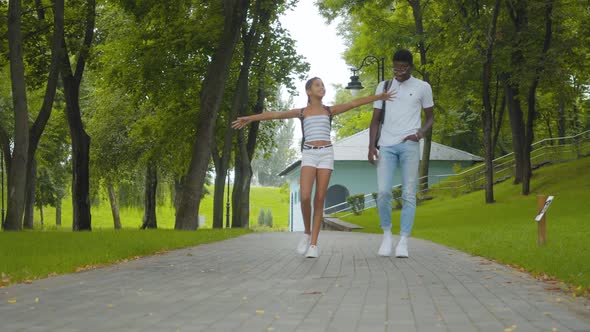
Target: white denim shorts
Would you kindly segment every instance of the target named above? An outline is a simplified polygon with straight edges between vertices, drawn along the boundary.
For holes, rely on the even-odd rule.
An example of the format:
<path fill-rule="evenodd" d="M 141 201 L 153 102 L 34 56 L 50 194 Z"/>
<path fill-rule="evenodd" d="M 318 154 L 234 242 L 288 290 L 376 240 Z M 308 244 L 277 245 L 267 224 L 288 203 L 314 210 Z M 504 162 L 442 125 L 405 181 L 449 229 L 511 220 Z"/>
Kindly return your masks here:
<path fill-rule="evenodd" d="M 305 146 L 302 152 L 302 161 L 301 166 L 308 166 L 323 169 L 327 169 L 334 170 L 334 151 L 333 146 L 316 149 L 306 149 Z"/>

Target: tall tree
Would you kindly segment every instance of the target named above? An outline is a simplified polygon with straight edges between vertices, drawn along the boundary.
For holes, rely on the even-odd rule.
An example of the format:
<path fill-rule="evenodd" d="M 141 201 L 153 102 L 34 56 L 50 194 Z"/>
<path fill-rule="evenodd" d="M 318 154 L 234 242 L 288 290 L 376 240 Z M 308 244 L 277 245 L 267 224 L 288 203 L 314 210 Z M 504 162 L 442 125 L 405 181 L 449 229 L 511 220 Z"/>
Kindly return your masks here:
<path fill-rule="evenodd" d="M 72 71 L 68 50 L 68 44 L 64 35 L 63 42 L 63 62 L 61 68 L 61 74 L 63 82 L 67 116 L 72 144 L 72 194 L 73 216 L 73 231 L 91 230 L 90 191 L 89 183 L 90 179 L 89 167 L 90 149 L 90 137 L 85 131 L 80 108 L 80 88 L 91 45 L 93 40 L 96 15 L 96 0 L 86 0 L 84 4 L 84 21 L 83 38 L 76 58 L 75 71 Z"/>
<path fill-rule="evenodd" d="M 203 84 L 200 98 L 200 110 L 196 135 L 192 149 L 190 162 L 183 191 L 181 195 L 180 205 L 176 215 L 175 229 L 182 230 L 195 230 L 198 226 L 198 215 L 200 198 L 202 194 L 208 165 L 211 153 L 211 141 L 213 134 L 214 120 L 218 113 L 220 102 L 224 92 L 229 68 L 239 36 L 240 28 L 244 22 L 249 4 L 248 0 L 224 0 L 224 29 L 216 51 L 209 65 Z"/>
<path fill-rule="evenodd" d="M 429 48 L 427 44 L 427 35 L 424 28 L 423 17 L 424 7 L 428 5 L 428 1 L 412 0 L 408 0 L 408 2 L 412 8 L 416 34 L 418 35 L 417 48 L 420 55 L 420 72 L 424 81 L 430 83 L 430 75 L 427 68 L 428 64 L 427 52 Z M 432 129 L 427 131 L 424 136 L 422 156 L 420 163 L 419 173 L 420 181 L 420 188 L 425 191 L 428 187 L 428 177 L 429 171 L 432 136 Z"/>
<path fill-rule="evenodd" d="M 269 7 L 268 13 L 262 13 L 261 18 L 268 14 L 269 18 L 265 25 L 260 26 L 262 36 L 261 45 L 255 47 L 259 50 L 255 62 L 259 64 L 252 73 L 251 80 L 256 84 L 253 88 L 254 95 L 248 107 L 240 107 L 238 116 L 243 116 L 251 113 L 258 114 L 264 112 L 266 100 L 274 98 L 268 91 L 275 91 L 280 84 L 293 85 L 288 77 L 295 73 L 301 76 L 307 66 L 294 50 L 293 41 L 285 36 L 285 32 L 276 21 L 279 13 L 280 3 L 275 3 L 269 6 L 272 2 L 267 2 L 262 7 Z M 264 132 L 260 131 L 260 122 L 250 124 L 247 131 L 239 130 L 237 134 L 237 148 L 235 154 L 235 177 L 232 195 L 232 227 L 249 227 L 250 190 L 252 174 L 252 167 L 251 163 L 258 141 L 264 141 Z M 271 30 L 275 33 L 270 33 L 271 25 L 266 25 L 274 22 Z"/>
<path fill-rule="evenodd" d="M 29 138 L 29 146 L 27 156 L 27 175 L 26 206 L 29 207 L 25 210 L 24 227 L 29 229 L 33 227 L 33 218 L 32 209 L 35 199 L 35 174 L 34 170 L 35 160 L 35 156 L 41 136 L 44 131 L 51 114 L 59 77 L 59 69 L 61 64 L 62 44 L 62 40 L 64 33 L 64 0 L 55 0 L 53 3 L 53 33 L 51 51 L 51 57 L 44 98 L 38 115 L 30 129 Z M 46 16 L 42 4 L 38 0 L 36 7 L 39 21 L 43 22 Z"/>
<path fill-rule="evenodd" d="M 494 179 L 494 168 L 493 161 L 494 157 L 492 136 L 493 126 L 493 113 L 490 95 L 490 83 L 492 78 L 493 52 L 496 35 L 497 20 L 499 15 L 501 0 L 496 0 L 493 9 L 492 17 L 489 24 L 489 28 L 485 43 L 485 47 L 482 48 L 485 57 L 483 65 L 482 90 L 483 109 L 482 116 L 484 131 L 485 161 L 485 199 L 486 203 L 494 203 L 494 193 L 493 189 Z"/>
<path fill-rule="evenodd" d="M 525 139 L 523 149 L 523 163 L 524 171 L 523 176 L 522 193 L 528 195 L 530 191 L 530 182 L 532 174 L 531 163 L 531 151 L 534 138 L 534 121 L 536 117 L 536 96 L 542 70 L 545 67 L 546 57 L 549 50 L 552 38 L 552 22 L 553 0 L 545 0 L 544 23 L 544 32 L 543 45 L 540 54 L 540 58 L 534 67 L 532 81 L 530 84 L 527 99 L 528 108 L 527 119 L 525 130 Z"/>
<path fill-rule="evenodd" d="M 156 207 L 156 191 L 158 182 L 158 178 L 157 167 L 153 161 L 148 163 L 145 176 L 144 203 L 144 214 L 141 229 L 153 229 L 157 228 Z"/>
<path fill-rule="evenodd" d="M 528 23 L 528 19 L 526 7 L 526 0 L 508 0 L 506 3 L 508 12 L 514 28 L 513 37 L 513 49 L 511 53 L 511 67 L 512 71 L 505 71 L 502 75 L 507 103 L 512 134 L 512 142 L 515 160 L 514 184 L 518 184 L 522 183 L 524 172 L 523 150 L 524 144 L 524 114 L 522 108 L 520 97 L 521 88 L 518 78 L 524 67 L 525 59 L 523 52 L 525 33 Z"/>
<path fill-rule="evenodd" d="M 282 1 L 255 0 L 254 7 L 252 11 L 252 22 L 247 33 L 243 39 L 243 46 L 244 54 L 237 84 L 237 88 L 234 97 L 233 114 L 246 115 L 248 108 L 249 86 L 250 69 L 256 53 L 259 48 L 259 43 L 262 35 L 268 33 L 269 25 L 271 21 L 271 15 L 275 14 L 275 7 L 280 5 Z M 233 204 L 232 223 L 232 227 L 249 227 L 249 186 L 252 173 L 250 163 L 251 159 L 245 154 L 244 137 L 243 131 L 238 131 L 238 147 L 235 158 L 235 176 L 232 200 Z M 233 115 L 230 121 L 236 117 Z"/>
<path fill-rule="evenodd" d="M 7 214 L 6 219 L 3 225 L 3 229 L 8 230 L 22 230 L 23 213 L 25 202 L 25 196 L 27 161 L 27 154 L 29 142 L 28 108 L 27 102 L 22 42 L 23 42 L 22 27 L 22 4 L 20 0 L 10 0 L 8 12 L 8 35 L 12 96 L 14 111 L 14 146 L 11 153 L 9 151 L 10 160 L 6 165 L 8 173 L 7 185 L 8 189 Z M 7 145 L 7 135 L 3 133 Z"/>

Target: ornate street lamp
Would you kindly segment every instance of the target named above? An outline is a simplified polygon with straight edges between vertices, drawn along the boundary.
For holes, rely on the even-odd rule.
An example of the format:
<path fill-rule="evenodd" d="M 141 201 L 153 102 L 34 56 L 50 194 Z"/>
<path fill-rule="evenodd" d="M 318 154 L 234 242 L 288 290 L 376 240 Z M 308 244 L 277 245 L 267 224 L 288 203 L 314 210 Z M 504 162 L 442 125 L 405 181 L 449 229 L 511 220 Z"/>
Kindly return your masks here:
<path fill-rule="evenodd" d="M 350 77 L 351 80 L 346 87 L 346 89 L 349 89 L 352 95 L 356 96 L 360 90 L 364 88 L 361 83 L 358 76 L 356 75 L 358 71 L 360 71 L 363 67 L 368 65 L 377 64 L 377 83 L 378 83 L 384 80 L 384 64 L 385 58 L 383 57 L 379 59 L 373 55 L 367 55 L 362 61 L 361 65 L 357 68 L 351 68 L 352 73 L 353 71 L 353 76 Z"/>

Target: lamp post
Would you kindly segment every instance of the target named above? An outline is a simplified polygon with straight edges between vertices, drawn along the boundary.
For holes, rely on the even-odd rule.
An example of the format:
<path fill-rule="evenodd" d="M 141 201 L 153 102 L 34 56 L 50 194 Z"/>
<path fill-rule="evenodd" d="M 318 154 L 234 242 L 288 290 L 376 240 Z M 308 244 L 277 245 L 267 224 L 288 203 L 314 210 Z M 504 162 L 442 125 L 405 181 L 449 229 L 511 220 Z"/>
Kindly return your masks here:
<path fill-rule="evenodd" d="M 361 70 L 365 66 L 375 64 L 377 64 L 377 83 L 378 83 L 384 80 L 384 64 L 385 58 L 383 57 L 380 59 L 373 55 L 367 55 L 362 61 L 361 65 L 357 68 L 350 68 L 353 74 L 350 78 L 351 80 L 346 87 L 346 89 L 350 90 L 351 94 L 355 97 L 358 93 L 358 91 L 364 88 L 357 75 L 357 72 Z"/>
<path fill-rule="evenodd" d="M 229 203 L 230 197 L 230 176 L 229 168 L 228 166 L 227 173 L 227 190 L 226 209 L 226 228 L 229 228 L 230 226 L 230 201 Z"/>

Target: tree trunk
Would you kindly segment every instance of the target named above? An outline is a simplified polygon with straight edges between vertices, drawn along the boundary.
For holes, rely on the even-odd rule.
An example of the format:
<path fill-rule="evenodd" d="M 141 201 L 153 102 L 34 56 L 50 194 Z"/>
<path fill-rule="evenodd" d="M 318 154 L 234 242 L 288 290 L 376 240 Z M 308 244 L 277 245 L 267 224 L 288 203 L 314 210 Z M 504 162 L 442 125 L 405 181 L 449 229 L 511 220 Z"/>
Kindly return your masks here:
<path fill-rule="evenodd" d="M 518 184 L 522 182 L 523 178 L 523 155 L 524 133 L 524 125 L 523 114 L 520 102 L 517 98 L 519 93 L 517 87 L 510 86 L 511 84 L 507 81 L 505 81 L 505 95 L 507 99 L 507 105 L 508 109 L 512 135 L 512 141 L 515 164 L 514 177 L 513 184 Z"/>
<path fill-rule="evenodd" d="M 251 160 L 248 156 L 246 138 L 244 132 L 240 131 L 238 134 L 238 143 L 240 147 L 236 156 L 235 177 L 232 195 L 232 228 L 249 228 L 249 201 L 250 183 L 252 175 Z M 257 133 L 258 129 L 259 123 L 252 123 L 250 130 L 251 132 L 255 126 Z"/>
<path fill-rule="evenodd" d="M 37 163 L 36 158 L 32 157 L 34 158 L 28 160 L 27 167 L 28 174 L 27 172 L 25 209 L 24 220 L 23 225 L 24 229 L 33 229 L 34 225 L 34 212 L 36 197 L 36 191 L 37 169 Z"/>
<path fill-rule="evenodd" d="M 21 26 L 22 5 L 20 0 L 10 0 L 8 11 L 8 36 L 10 67 L 11 83 L 14 112 L 14 135 L 13 150 L 10 162 L 10 170 L 8 173 L 7 185 L 8 189 L 7 212 L 6 219 L 4 225 L 5 230 L 22 230 L 23 214 L 25 202 L 25 195 L 27 160 L 27 155 L 29 140 L 28 115 L 25 76 L 22 45 L 23 41 Z"/>
<path fill-rule="evenodd" d="M 259 128 L 259 122 L 255 122 L 250 125 L 250 129 L 248 133 L 247 142 L 243 131 L 238 131 L 238 150 L 236 154 L 235 169 L 234 187 L 232 195 L 232 228 L 236 227 L 249 228 L 249 210 L 250 204 L 249 197 L 252 174 L 251 161 L 255 151 L 257 136 Z M 257 101 L 253 110 L 254 114 L 259 114 L 263 112 L 266 95 L 265 83 L 261 79 L 257 93 Z M 263 77 L 267 68 L 263 64 L 259 76 Z M 267 37 L 265 37 L 264 46 L 268 41 Z M 266 63 L 264 57 L 260 63 Z"/>
<path fill-rule="evenodd" d="M 506 98 L 502 93 L 501 99 L 501 103 L 499 111 L 498 111 L 494 117 L 495 124 L 494 129 L 494 133 L 492 141 L 492 151 L 494 154 L 494 159 L 495 157 L 495 151 L 500 133 L 502 127 L 503 119 L 506 107 Z M 497 94 L 500 95 L 500 91 L 497 91 Z"/>
<path fill-rule="evenodd" d="M 56 0 L 54 3 L 54 29 L 52 45 L 52 54 L 43 103 L 36 119 L 30 129 L 29 138 L 29 146 L 27 156 L 27 172 L 26 207 L 24 223 L 25 228 L 33 228 L 33 216 L 35 197 L 35 189 L 36 169 L 34 172 L 33 167 L 36 167 L 35 154 L 42 134 L 50 117 L 58 82 L 62 50 L 62 40 L 64 32 L 64 0 Z M 36 1 L 37 12 L 39 20 L 43 21 L 45 16 L 43 8 L 40 1 Z"/>
<path fill-rule="evenodd" d="M 523 154 L 524 168 L 522 190 L 522 195 L 528 195 L 530 192 L 530 180 L 532 176 L 532 170 L 530 157 L 531 153 L 532 145 L 534 138 L 534 122 L 536 115 L 536 105 L 535 100 L 537 87 L 539 83 L 541 73 L 545 65 L 546 55 L 550 47 L 552 36 L 552 19 L 551 17 L 553 8 L 552 4 L 553 4 L 552 0 L 545 1 L 545 34 L 541 59 L 535 69 L 535 74 L 528 93 L 528 118 L 527 116 L 525 143 L 523 147 Z"/>
<path fill-rule="evenodd" d="M 236 152 L 235 163 L 235 170 L 234 187 L 232 195 L 232 227 L 236 227 L 249 228 L 250 202 L 249 198 L 252 175 L 251 161 L 255 151 L 257 136 L 259 128 L 259 122 L 255 122 L 251 124 L 247 138 L 246 137 L 243 129 L 238 132 L 238 148 Z M 249 71 L 252 60 L 252 54 L 256 53 L 258 49 L 266 50 L 270 41 L 268 34 L 264 33 L 269 29 L 269 25 L 271 14 L 275 7 L 260 7 L 258 2 L 255 15 L 259 20 L 257 25 L 253 24 L 244 42 L 244 58 L 242 70 L 238 82 L 237 96 L 234 100 L 234 105 L 239 106 L 238 111 L 239 115 L 247 115 L 247 107 L 247 99 L 249 94 L 248 89 L 248 81 Z M 263 112 L 266 95 L 264 79 L 260 79 L 258 84 L 257 93 L 257 99 L 253 109 L 254 114 L 259 114 Z M 261 64 L 258 76 L 263 78 L 266 72 L 267 53 L 264 52 L 260 60 Z M 264 37 L 260 45 L 260 38 L 263 34 Z M 274 6 L 279 5 L 274 2 Z"/>
<path fill-rule="evenodd" d="M 175 224 L 175 230 L 196 230 L 198 226 L 198 219 L 200 199 L 202 195 L 207 168 L 211 154 L 211 142 L 213 138 L 214 119 L 216 118 L 221 100 L 223 95 L 231 61 L 233 57 L 235 47 L 240 36 L 240 28 L 244 21 L 249 4 L 248 0 L 224 0 L 224 31 L 217 50 L 211 61 L 202 86 L 197 132 L 192 149 L 191 158 L 187 175 L 187 181 L 181 197 L 180 206 L 177 212 Z"/>
<path fill-rule="evenodd" d="M 156 206 L 156 202 L 157 184 L 158 180 L 157 175 L 157 168 L 153 162 L 149 162 L 147 166 L 145 181 L 144 209 L 143 223 L 140 229 L 157 229 Z"/>
<path fill-rule="evenodd" d="M 492 112 L 492 108 L 490 94 L 490 86 L 493 61 L 493 51 L 495 39 L 497 22 L 501 0 L 496 0 L 486 40 L 487 40 L 485 51 L 485 61 L 483 66 L 482 95 L 484 110 L 483 109 L 482 119 L 484 130 L 485 167 L 485 203 L 494 203 L 494 193 L 493 189 L 494 181 L 494 165 L 493 167 L 494 152 L 492 136 L 494 118 Z"/>
<path fill-rule="evenodd" d="M 214 228 L 223 228 L 224 206 L 225 181 L 227 172 L 227 168 L 217 165 L 222 163 L 220 159 L 216 164 L 215 169 L 216 173 L 214 189 L 213 219 L 212 226 Z"/>
<path fill-rule="evenodd" d="M 184 176 L 176 176 L 174 180 L 174 202 L 173 200 L 175 211 L 175 215 L 177 214 L 180 206 L 180 202 L 182 193 L 183 192 L 186 181 L 186 177 Z"/>
<path fill-rule="evenodd" d="M 559 97 L 558 114 L 558 132 L 557 136 L 560 137 L 565 137 L 566 135 L 566 117 L 565 98 L 561 96 Z M 559 145 L 564 145 L 566 141 L 562 140 L 559 140 Z"/>
<path fill-rule="evenodd" d="M 57 198 L 56 207 L 56 226 L 61 226 L 62 222 L 61 223 L 62 207 L 62 198 L 60 197 Z"/>
<path fill-rule="evenodd" d="M 96 5 L 95 0 L 87 0 L 86 24 L 83 45 L 78 55 L 75 72 L 73 74 L 64 37 L 62 40 L 63 45 L 62 78 L 64 86 L 64 93 L 66 104 L 66 110 L 70 131 L 72 146 L 72 192 L 73 214 L 73 231 L 91 230 L 91 221 L 89 187 L 89 158 L 90 138 L 83 128 L 79 100 L 79 95 L 80 85 L 86 62 L 93 37 L 96 14 Z"/>
<path fill-rule="evenodd" d="M 514 184 L 520 184 L 523 180 L 524 168 L 523 151 L 524 153 L 525 131 L 524 118 L 521 106 L 520 97 L 520 91 L 517 73 L 523 68 L 524 58 L 521 48 L 522 42 L 522 33 L 526 28 L 528 24 L 528 20 L 525 0 L 506 1 L 507 11 L 514 26 L 514 37 L 512 40 L 514 50 L 511 55 L 511 68 L 512 72 L 504 74 L 503 80 L 505 89 L 506 100 L 508 108 L 512 134 L 512 139 L 515 163 Z"/>
<path fill-rule="evenodd" d="M 212 157 L 215 169 L 214 192 L 213 203 L 213 215 L 212 228 L 223 228 L 225 183 L 228 171 L 231 154 L 233 131 L 231 127 L 231 121 L 236 118 L 236 114 L 231 107 L 227 112 L 223 145 L 221 155 L 218 155 L 219 148 L 214 138 L 212 142 Z"/>
<path fill-rule="evenodd" d="M 109 196 L 109 200 L 114 223 L 114 229 L 118 229 L 117 230 L 122 228 L 121 222 L 118 205 L 117 204 L 115 192 L 114 187 L 110 181 L 107 183 L 107 187 Z"/>
<path fill-rule="evenodd" d="M 430 83 L 429 73 L 425 70 L 427 63 L 427 48 L 425 44 L 425 36 L 423 24 L 422 8 L 420 0 L 408 0 L 411 6 L 412 7 L 416 32 L 419 37 L 418 47 L 420 55 L 420 61 L 422 68 L 422 77 L 424 81 Z M 424 134 L 422 155 L 419 168 L 419 173 L 420 181 L 419 186 L 420 190 L 424 190 L 428 189 L 429 162 L 430 158 L 433 128 L 432 128 L 425 133 Z"/>
<path fill-rule="evenodd" d="M 39 205 L 40 221 L 42 227 L 44 224 L 44 218 L 43 209 L 43 205 Z"/>

